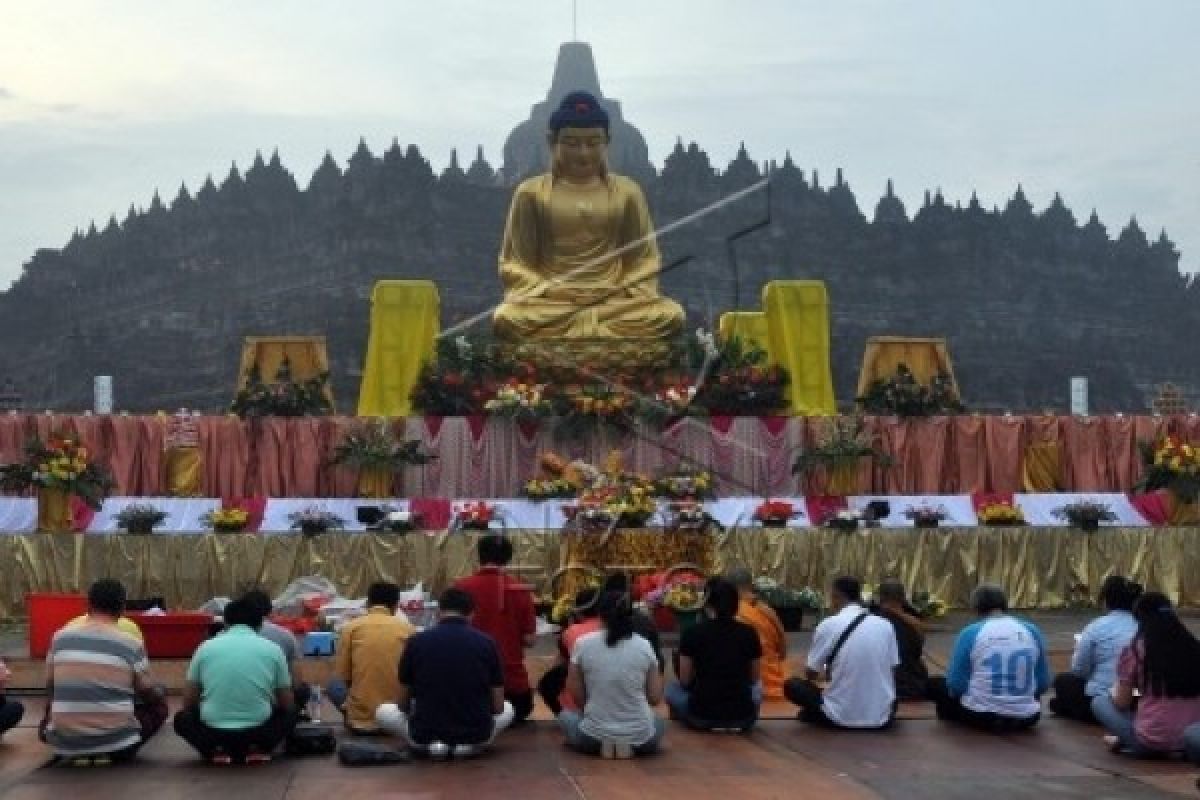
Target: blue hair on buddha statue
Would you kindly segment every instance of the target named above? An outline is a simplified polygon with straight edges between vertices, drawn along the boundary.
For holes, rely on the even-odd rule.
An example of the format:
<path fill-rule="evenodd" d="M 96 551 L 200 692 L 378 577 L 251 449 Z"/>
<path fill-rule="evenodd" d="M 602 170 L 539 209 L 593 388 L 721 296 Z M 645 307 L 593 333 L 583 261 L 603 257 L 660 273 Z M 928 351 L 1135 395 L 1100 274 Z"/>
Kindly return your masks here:
<path fill-rule="evenodd" d="M 609 116 L 592 94 L 582 91 L 575 91 L 569 93 L 564 97 L 557 110 L 551 114 L 548 126 L 550 131 L 557 132 L 566 127 L 581 128 L 603 128 L 607 133 L 609 129 Z"/>

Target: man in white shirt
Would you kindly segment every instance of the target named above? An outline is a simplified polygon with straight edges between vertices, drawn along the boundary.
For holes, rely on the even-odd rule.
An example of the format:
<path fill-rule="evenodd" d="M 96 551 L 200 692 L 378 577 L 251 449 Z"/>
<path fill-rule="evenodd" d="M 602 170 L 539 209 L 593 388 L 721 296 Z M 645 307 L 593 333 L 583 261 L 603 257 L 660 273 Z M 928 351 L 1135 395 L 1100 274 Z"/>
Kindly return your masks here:
<path fill-rule="evenodd" d="M 831 607 L 835 613 L 817 625 L 808 655 L 806 678 L 792 678 L 784 684 L 784 695 L 802 708 L 798 718 L 811 724 L 858 729 L 877 729 L 889 726 L 894 718 L 896 703 L 894 669 L 900 663 L 897 643 L 893 627 L 887 620 L 869 613 L 861 604 L 861 583 L 856 577 L 842 576 L 832 582 Z M 814 682 L 822 675 L 827 676 L 828 684 L 824 692 Z"/>
<path fill-rule="evenodd" d="M 936 704 L 939 719 L 995 731 L 1028 729 L 1038 723 L 1041 708 L 1040 697 L 1049 688 L 1050 680 L 1045 644 L 1040 630 L 1030 622 L 1009 615 L 1006 593 L 999 586 L 981 585 L 973 593 L 972 606 L 981 619 L 962 630 L 957 639 L 945 677 L 930 679 L 930 696 Z"/>

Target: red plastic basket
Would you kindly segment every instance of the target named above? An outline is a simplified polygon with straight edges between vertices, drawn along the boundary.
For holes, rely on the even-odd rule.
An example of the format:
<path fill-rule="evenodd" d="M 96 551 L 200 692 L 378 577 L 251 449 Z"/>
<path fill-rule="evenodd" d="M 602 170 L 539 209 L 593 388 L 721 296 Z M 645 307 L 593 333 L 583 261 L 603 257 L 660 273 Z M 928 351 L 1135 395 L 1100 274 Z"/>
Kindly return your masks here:
<path fill-rule="evenodd" d="M 85 596 L 73 594 L 31 593 L 26 595 L 26 607 L 28 619 L 28 644 L 31 658 L 43 658 L 47 655 L 54 634 L 72 619 L 87 612 L 87 600 Z"/>
<path fill-rule="evenodd" d="M 208 638 L 214 616 L 204 613 L 180 612 L 161 615 L 141 613 L 130 613 L 126 614 L 141 628 L 147 653 L 150 658 L 170 658 L 177 659 L 190 658 L 198 647 Z"/>

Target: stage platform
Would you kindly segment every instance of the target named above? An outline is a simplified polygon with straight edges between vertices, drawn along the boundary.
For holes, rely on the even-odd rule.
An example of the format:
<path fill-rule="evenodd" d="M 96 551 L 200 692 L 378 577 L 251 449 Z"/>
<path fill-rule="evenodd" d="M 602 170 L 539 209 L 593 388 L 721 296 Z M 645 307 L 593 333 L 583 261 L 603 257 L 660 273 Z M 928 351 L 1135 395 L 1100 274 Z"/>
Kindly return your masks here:
<path fill-rule="evenodd" d="M 1200 554 L 1200 528 L 1105 528 L 1094 534 L 1066 528 L 950 528 L 905 530 L 874 529 L 848 533 L 827 529 L 730 528 L 712 535 L 714 569 L 740 564 L 789 586 L 824 589 L 836 574 L 854 574 L 871 586 L 886 577 L 900 577 L 912 591 L 929 591 L 952 607 L 966 607 L 971 590 L 983 580 L 1004 585 L 1014 606 L 1022 608 L 1057 608 L 1094 596 L 1106 574 L 1123 573 L 1166 593 L 1184 607 L 1200 607 L 1200 574 L 1194 567 Z M 256 535 L 239 534 L 155 535 L 58 535 L 36 534 L 0 536 L 0 618 L 22 618 L 26 592 L 81 591 L 100 576 L 121 579 L 132 597 L 163 596 L 173 609 L 193 609 L 213 596 L 231 596 L 254 585 L 276 594 L 297 577 L 319 575 L 331 580 L 345 596 L 362 597 L 370 582 L 384 577 L 409 587 L 419 581 L 434 592 L 475 569 L 475 534 L 442 532 L 401 534 L 351 533 Z M 569 560 L 561 531 L 509 531 L 515 545 L 514 569 L 541 593 L 552 592 L 552 579 Z M 651 572 L 669 565 L 653 562 L 664 549 L 662 536 L 680 536 L 652 529 L 614 534 L 638 539 L 629 549 L 645 558 L 622 560 L 632 572 Z"/>

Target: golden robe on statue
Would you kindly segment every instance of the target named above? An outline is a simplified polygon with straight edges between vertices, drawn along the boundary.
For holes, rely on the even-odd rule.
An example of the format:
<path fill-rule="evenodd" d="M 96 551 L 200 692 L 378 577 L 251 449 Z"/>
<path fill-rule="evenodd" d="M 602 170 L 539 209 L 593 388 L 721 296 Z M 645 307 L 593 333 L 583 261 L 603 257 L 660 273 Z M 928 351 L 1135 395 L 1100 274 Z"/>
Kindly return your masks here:
<path fill-rule="evenodd" d="M 549 173 L 526 180 L 514 192 L 499 259 L 499 273 L 506 294 L 494 315 L 496 335 L 512 341 L 589 338 L 664 339 L 681 330 L 685 314 L 679 304 L 658 294 L 658 278 L 661 262 L 646 201 L 639 187 L 627 177 L 609 174 L 585 186 L 556 178 Z"/>

